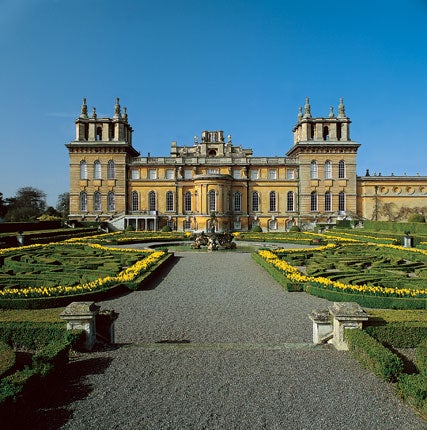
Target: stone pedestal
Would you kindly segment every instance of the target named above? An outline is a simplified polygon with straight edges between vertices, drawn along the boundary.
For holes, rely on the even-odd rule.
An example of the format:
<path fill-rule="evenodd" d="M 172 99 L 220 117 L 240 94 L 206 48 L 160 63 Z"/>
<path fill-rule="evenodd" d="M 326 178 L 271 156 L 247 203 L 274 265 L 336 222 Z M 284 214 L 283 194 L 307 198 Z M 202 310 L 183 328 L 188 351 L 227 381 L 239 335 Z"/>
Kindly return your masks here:
<path fill-rule="evenodd" d="M 333 326 L 329 311 L 325 309 L 326 310 L 314 310 L 309 314 L 309 318 L 313 321 L 313 344 L 319 344 L 323 343 L 327 341 L 332 337 L 333 333 Z"/>
<path fill-rule="evenodd" d="M 409 236 L 405 236 L 403 237 L 404 247 L 407 248 L 412 248 L 413 246 L 413 237 Z"/>
<path fill-rule="evenodd" d="M 93 348 L 96 340 L 96 316 L 99 312 L 100 307 L 93 302 L 73 302 L 67 306 L 59 317 L 67 322 L 67 330 L 84 330 L 86 333 L 85 349 L 90 350 Z"/>
<path fill-rule="evenodd" d="M 114 322 L 117 319 L 119 314 L 113 310 L 101 310 L 96 316 L 96 337 L 102 341 L 110 344 L 114 344 L 115 340 Z"/>
<path fill-rule="evenodd" d="M 333 338 L 332 342 L 337 350 L 348 350 L 348 346 L 344 337 L 344 331 L 347 329 L 362 329 L 362 322 L 368 320 L 368 314 L 361 308 L 359 304 L 351 302 L 336 302 L 329 308 L 329 312 L 333 317 Z"/>

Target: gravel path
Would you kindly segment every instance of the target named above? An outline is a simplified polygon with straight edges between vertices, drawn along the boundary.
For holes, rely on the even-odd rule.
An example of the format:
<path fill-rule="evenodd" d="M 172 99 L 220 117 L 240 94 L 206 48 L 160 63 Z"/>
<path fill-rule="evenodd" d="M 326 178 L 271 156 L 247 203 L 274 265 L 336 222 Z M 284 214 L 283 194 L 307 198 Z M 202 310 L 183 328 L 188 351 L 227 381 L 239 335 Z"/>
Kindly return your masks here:
<path fill-rule="evenodd" d="M 62 376 L 68 389 L 67 394 L 57 386 L 48 390 L 52 400 L 48 407 L 39 406 L 39 414 L 33 418 L 31 428 L 37 428 L 38 420 L 44 422 L 44 428 L 61 428 L 70 430 L 107 429 L 344 429 L 426 429 L 425 423 L 397 399 L 390 385 L 380 382 L 346 353 L 337 351 L 328 345 L 312 346 L 311 322 L 306 315 L 313 309 L 327 306 L 328 302 L 303 293 L 288 293 L 245 253 L 188 253 L 176 254 L 178 262 L 153 285 L 153 289 L 135 292 L 101 304 L 103 308 L 114 309 L 120 313 L 116 326 L 116 338 L 119 348 L 85 354 L 72 361 Z"/>

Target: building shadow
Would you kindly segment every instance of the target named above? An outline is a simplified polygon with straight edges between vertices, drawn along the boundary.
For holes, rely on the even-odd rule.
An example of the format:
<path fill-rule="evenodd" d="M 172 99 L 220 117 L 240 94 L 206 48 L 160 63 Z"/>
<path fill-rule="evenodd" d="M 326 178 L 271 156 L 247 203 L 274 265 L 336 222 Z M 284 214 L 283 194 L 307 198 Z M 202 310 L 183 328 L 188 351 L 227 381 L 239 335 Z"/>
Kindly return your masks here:
<path fill-rule="evenodd" d="M 85 399 L 92 391 L 91 385 L 86 382 L 86 376 L 93 374 L 103 374 L 110 364 L 113 358 L 101 357 L 70 361 L 64 368 L 48 376 L 25 392 L 16 402 L 4 404 L 0 407 L 0 429 L 5 430 L 56 430 L 61 428 L 72 416 L 71 404 L 76 401 Z"/>

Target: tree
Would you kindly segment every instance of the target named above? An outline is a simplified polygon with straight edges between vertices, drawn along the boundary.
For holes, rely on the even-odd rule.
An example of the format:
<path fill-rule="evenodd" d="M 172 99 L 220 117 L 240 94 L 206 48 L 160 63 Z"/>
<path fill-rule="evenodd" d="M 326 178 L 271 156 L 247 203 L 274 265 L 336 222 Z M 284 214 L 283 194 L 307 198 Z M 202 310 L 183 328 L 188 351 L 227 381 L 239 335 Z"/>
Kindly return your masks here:
<path fill-rule="evenodd" d="M 0 192 L 0 218 L 3 218 L 5 215 L 7 211 L 7 207 L 6 202 L 3 198 L 3 193 Z"/>
<path fill-rule="evenodd" d="M 425 222 L 426 220 L 424 215 L 420 213 L 414 213 L 408 217 L 408 222 Z"/>
<path fill-rule="evenodd" d="M 61 193 L 58 197 L 57 203 L 56 210 L 61 213 L 63 218 L 67 218 L 69 214 L 70 199 L 70 195 L 69 192 Z"/>
<path fill-rule="evenodd" d="M 46 194 L 41 190 L 31 187 L 23 187 L 18 190 L 16 196 L 8 199 L 8 209 L 5 217 L 5 221 L 10 221 L 14 222 L 21 221 L 33 221 L 46 210 Z"/>
<path fill-rule="evenodd" d="M 42 221 L 46 221 L 59 220 L 62 218 L 62 214 L 54 208 L 51 206 L 49 206 L 43 214 L 38 217 L 37 216 L 37 220 Z"/>

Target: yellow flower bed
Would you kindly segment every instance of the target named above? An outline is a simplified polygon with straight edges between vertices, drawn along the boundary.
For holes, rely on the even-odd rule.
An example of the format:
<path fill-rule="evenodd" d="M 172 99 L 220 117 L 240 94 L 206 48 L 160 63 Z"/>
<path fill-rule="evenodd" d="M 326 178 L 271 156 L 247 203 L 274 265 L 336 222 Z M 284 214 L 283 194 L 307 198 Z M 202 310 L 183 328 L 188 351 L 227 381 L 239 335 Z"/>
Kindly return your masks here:
<path fill-rule="evenodd" d="M 164 251 L 157 251 L 130 249 L 123 249 L 111 248 L 96 244 L 84 244 L 87 246 L 105 251 L 139 253 L 143 258 L 131 266 L 125 269 L 115 276 L 106 276 L 84 284 L 73 286 L 66 286 L 60 285 L 53 287 L 31 287 L 19 289 L 15 288 L 0 290 L 0 298 L 8 299 L 25 298 L 37 298 L 70 295 L 77 295 L 107 288 L 119 284 L 131 282 L 156 263 L 166 254 Z M 22 251 L 22 250 L 46 247 L 53 244 L 41 244 L 37 245 L 32 245 L 16 248 L 9 248 L 0 251 L 0 255 L 9 252 L 16 250 Z M 73 243 L 66 243 L 62 242 L 60 246 L 65 245 L 73 246 Z"/>
<path fill-rule="evenodd" d="M 344 284 L 340 282 L 334 281 L 324 277 L 316 277 L 304 275 L 295 267 L 284 261 L 279 259 L 274 252 L 263 250 L 258 251 L 258 253 L 264 260 L 284 273 L 284 275 L 289 281 L 297 283 L 310 283 L 316 286 L 324 288 L 336 290 L 349 293 L 357 293 L 381 296 L 396 297 L 423 298 L 427 297 L 427 289 L 390 288 L 377 286 Z M 395 247 L 392 245 L 382 245 L 386 246 Z M 399 247 L 405 250 L 408 248 Z M 310 249 L 312 252 L 314 249 Z M 378 246 L 378 244 L 373 245 Z"/>

